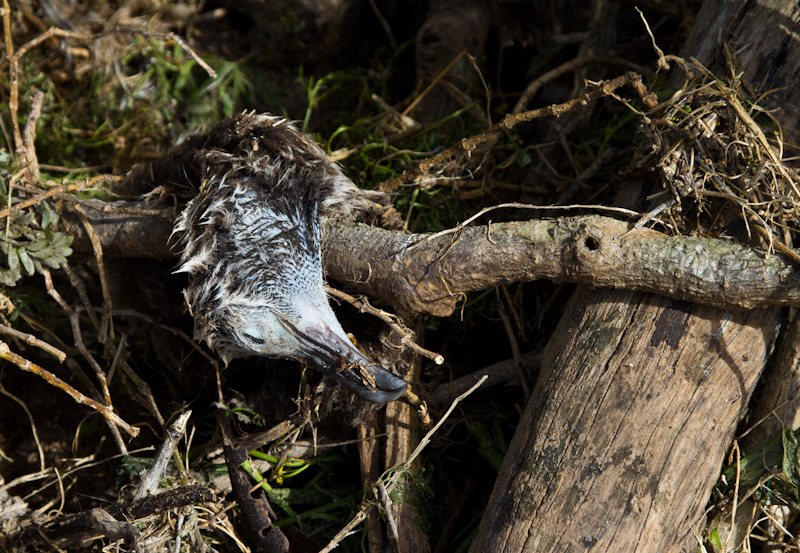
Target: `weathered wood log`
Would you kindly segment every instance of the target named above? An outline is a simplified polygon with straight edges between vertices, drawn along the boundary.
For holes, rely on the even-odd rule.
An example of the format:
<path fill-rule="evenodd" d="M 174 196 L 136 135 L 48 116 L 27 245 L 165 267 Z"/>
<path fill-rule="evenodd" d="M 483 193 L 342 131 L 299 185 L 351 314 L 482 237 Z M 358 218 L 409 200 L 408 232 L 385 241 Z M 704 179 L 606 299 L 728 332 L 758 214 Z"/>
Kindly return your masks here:
<path fill-rule="evenodd" d="M 544 354 L 542 375 L 508 452 L 472 551 L 528 552 L 582 550 L 633 552 L 677 551 L 692 544 L 692 530 L 700 528 L 706 502 L 738 421 L 773 345 L 777 330 L 777 309 L 729 312 L 647 294 L 581 288 L 572 298 Z"/>
<path fill-rule="evenodd" d="M 771 349 L 778 323 L 778 311 L 773 308 L 740 313 L 670 301 L 652 295 L 579 289 L 547 349 L 539 382 L 515 435 L 471 550 L 516 552 L 585 550 L 630 552 L 693 551 L 698 547 L 694 533 L 702 530 L 704 508 L 732 436 Z M 797 11 L 791 2 L 774 2 L 768 7 L 742 1 L 705 3 L 704 12 L 717 15 L 714 26 L 696 23 L 688 52 L 720 52 L 718 38 L 738 37 L 739 64 L 746 67 L 745 82 L 756 72 L 763 77 L 754 90 L 788 89 L 784 104 L 797 104 L 796 90 L 782 64 L 796 55 L 769 56 L 774 44 L 763 43 L 764 29 L 780 30 L 783 53 L 797 52 Z M 784 130 L 797 128 L 797 117 L 783 113 Z"/>

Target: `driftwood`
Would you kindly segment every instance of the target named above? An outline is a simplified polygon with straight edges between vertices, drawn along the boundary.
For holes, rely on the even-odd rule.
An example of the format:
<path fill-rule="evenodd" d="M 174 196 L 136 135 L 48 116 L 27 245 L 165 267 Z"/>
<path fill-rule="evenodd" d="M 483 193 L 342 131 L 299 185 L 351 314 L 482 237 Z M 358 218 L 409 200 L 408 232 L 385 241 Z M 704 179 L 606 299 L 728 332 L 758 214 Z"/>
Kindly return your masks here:
<path fill-rule="evenodd" d="M 571 300 L 544 354 L 542 375 L 514 437 L 471 551 L 558 551 L 590 549 L 625 552 L 671 552 L 698 546 L 691 533 L 702 526 L 702 513 L 734 431 L 777 335 L 777 309 L 729 312 L 647 294 L 582 288 Z"/>
<path fill-rule="evenodd" d="M 470 227 L 458 232 L 433 236 L 405 234 L 362 225 L 331 225 L 324 237 L 324 264 L 330 278 L 381 299 L 408 313 L 426 312 L 440 317 L 451 314 L 464 293 L 508 283 L 544 279 L 588 284 L 599 287 L 655 292 L 670 297 L 734 310 L 776 305 L 800 305 L 800 276 L 796 267 L 779 255 L 772 255 L 734 242 L 714 239 L 669 236 L 649 229 L 633 229 L 631 224 L 606 217 L 591 215 Z M 168 259 L 178 254 L 169 245 L 173 213 L 169 210 L 149 210 L 136 203 L 112 204 L 82 202 L 82 208 L 101 241 L 104 254 L 113 257 Z M 69 231 L 75 236 L 74 249 L 82 253 L 93 251 L 84 227 L 66 204 L 62 210 Z"/>
<path fill-rule="evenodd" d="M 402 309 L 445 316 L 452 312 L 463 293 L 508 283 L 545 279 L 561 282 L 578 282 L 600 287 L 656 292 L 665 296 L 729 308 L 748 308 L 771 305 L 796 305 L 800 298 L 800 282 L 795 267 L 781 259 L 729 241 L 682 237 L 672 237 L 647 229 L 631 229 L 632 225 L 606 217 L 583 216 L 476 227 L 430 239 L 423 236 L 409 236 L 363 226 L 353 228 L 335 227 L 329 230 L 325 240 L 324 261 L 331 278 L 381 298 Z"/>

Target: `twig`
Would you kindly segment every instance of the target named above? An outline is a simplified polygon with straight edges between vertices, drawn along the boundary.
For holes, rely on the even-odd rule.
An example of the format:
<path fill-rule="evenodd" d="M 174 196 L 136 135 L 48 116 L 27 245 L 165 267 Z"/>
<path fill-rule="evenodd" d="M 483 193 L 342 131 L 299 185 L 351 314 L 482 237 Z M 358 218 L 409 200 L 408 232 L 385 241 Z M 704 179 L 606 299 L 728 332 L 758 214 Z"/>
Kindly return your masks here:
<path fill-rule="evenodd" d="M 137 318 L 181 338 L 191 347 L 195 350 L 219 371 L 219 361 L 211 355 L 201 346 L 188 335 L 183 330 L 156 322 L 152 317 L 134 310 L 127 310 L 115 309 L 112 313 L 119 316 L 124 316 Z"/>
<path fill-rule="evenodd" d="M 434 427 L 427 433 L 409 457 L 401 464 L 388 470 L 384 475 L 390 475 L 385 479 L 381 479 L 384 483 L 386 493 L 390 494 L 396 486 L 402 475 L 430 442 L 431 437 L 441 426 L 454 410 L 458 403 L 467 397 L 483 384 L 488 377 L 484 376 L 468 390 L 454 399 L 451 405 Z M 319 553 L 327 553 L 336 548 L 343 539 L 350 535 L 353 529 L 365 519 L 372 504 L 364 504 L 352 520 L 338 533 L 331 540 Z"/>
<path fill-rule="evenodd" d="M 41 340 L 30 334 L 22 332 L 4 325 L 0 325 L 0 334 L 5 334 L 21 340 L 29 345 L 37 347 L 56 357 L 61 363 L 66 359 L 66 353 L 48 343 Z"/>
<path fill-rule="evenodd" d="M 346 301 L 358 309 L 363 313 L 368 313 L 377 317 L 383 321 L 399 334 L 402 338 L 401 342 L 417 354 L 432 360 L 439 366 L 444 362 L 443 356 L 422 347 L 414 341 L 412 331 L 401 322 L 397 316 L 372 306 L 365 297 L 356 298 L 346 293 L 331 287 L 326 287 L 326 292 L 330 295 L 342 300 Z"/>
<path fill-rule="evenodd" d="M 68 261 L 62 267 L 62 269 L 67 276 L 70 283 L 77 293 L 79 299 L 84 308 L 89 319 L 97 335 L 99 335 L 100 326 L 95 314 L 95 310 L 92 306 L 85 286 L 82 280 L 72 268 Z"/>
<path fill-rule="evenodd" d="M 733 445 L 734 451 L 736 455 L 736 475 L 732 505 L 731 510 L 731 518 L 730 529 L 726 536 L 722 551 L 729 551 L 728 544 L 731 537 L 736 532 L 736 517 L 738 506 L 738 499 L 741 474 L 741 452 L 739 448 L 738 441 L 734 440 Z M 738 544 L 733 545 L 738 546 Z"/>
<path fill-rule="evenodd" d="M 4 6 L 2 15 L 5 43 L 6 57 L 11 57 L 14 53 L 14 47 L 12 37 L 10 17 L 11 9 L 8 0 L 3 0 L 3 4 Z"/>
<path fill-rule="evenodd" d="M 499 288 L 496 288 L 496 298 L 499 314 L 508 338 L 512 351 L 514 362 L 518 372 L 523 391 L 525 404 L 530 396 L 530 388 L 521 355 L 518 343 L 512 327 L 510 319 L 503 304 L 503 300 L 500 296 Z"/>
<path fill-rule="evenodd" d="M 401 114 L 403 117 L 408 116 L 419 103 L 462 57 L 466 55 L 466 51 L 461 51 L 430 83 Z"/>
<path fill-rule="evenodd" d="M 8 216 L 13 213 L 30 206 L 35 205 L 48 198 L 56 196 L 63 193 L 77 191 L 101 182 L 115 182 L 121 180 L 121 177 L 109 175 L 100 175 L 91 179 L 87 179 L 81 182 L 76 182 L 60 185 L 28 199 L 16 203 L 12 206 L 7 207 L 0 210 L 0 219 Z"/>
<path fill-rule="evenodd" d="M 670 67 L 665 57 L 664 53 L 658 46 L 648 23 L 642 11 L 636 6 L 636 10 L 639 14 L 641 19 L 645 26 L 647 33 L 651 39 L 652 45 L 658 56 L 658 69 L 661 70 L 662 69 L 669 70 Z"/>
<path fill-rule="evenodd" d="M 158 489 L 160 481 L 166 472 L 169 463 L 177 446 L 178 442 L 185 432 L 187 424 L 192 412 L 187 410 L 185 413 L 181 414 L 169 428 L 166 435 L 154 459 L 153 465 L 146 473 L 142 480 L 141 485 L 134 497 L 134 501 L 138 500 L 150 495 L 154 495 Z"/>
<path fill-rule="evenodd" d="M 52 385 L 62 390 L 72 397 L 76 402 L 92 408 L 96 410 L 106 418 L 106 420 L 121 428 L 135 438 L 139 433 L 139 429 L 128 424 L 117 415 L 109 407 L 98 402 L 86 396 L 50 372 L 34 363 L 11 351 L 5 342 L 0 341 L 0 358 L 8 360 L 15 364 L 21 369 L 39 376 Z"/>
<path fill-rule="evenodd" d="M 106 376 L 104 372 L 94 357 L 85 345 L 83 341 L 78 318 L 79 312 L 71 308 L 54 288 L 51 275 L 48 269 L 44 268 L 43 273 L 48 294 L 55 299 L 69 317 L 71 325 L 75 346 L 93 369 L 101 385 L 102 394 L 106 405 L 110 408 L 114 408 L 112 402 Z M 125 453 L 127 448 L 119 435 L 118 431 L 115 426 L 109 423 L 109 428 L 121 452 Z"/>
<path fill-rule="evenodd" d="M 459 402 L 463 400 L 470 395 L 485 382 L 488 377 L 484 376 L 468 390 L 454 399 L 449 408 L 437 423 L 424 437 L 409 458 L 402 464 L 400 468 L 405 468 L 409 466 L 429 443 L 431 438 L 450 415 L 453 411 Z M 387 487 L 387 491 L 390 493 L 396 484 L 397 478 L 395 474 Z"/>
<path fill-rule="evenodd" d="M 488 378 L 484 388 L 502 385 L 516 385 L 519 373 L 514 358 L 498 362 L 449 382 L 438 385 L 435 389 L 430 392 L 430 401 L 434 404 L 441 404 L 462 393 L 484 376 Z M 526 372 L 532 380 L 536 380 L 541 363 L 542 355 L 541 351 L 534 351 L 522 355 L 522 361 Z"/>
<path fill-rule="evenodd" d="M 397 177 L 390 179 L 381 184 L 380 189 L 386 192 L 391 192 L 404 183 L 413 182 L 427 173 L 434 167 L 452 159 L 459 154 L 468 154 L 479 146 L 494 140 L 499 133 L 509 130 L 518 124 L 547 116 L 553 116 L 558 117 L 566 113 L 576 106 L 582 105 L 608 95 L 624 85 L 641 85 L 641 76 L 633 72 L 629 72 L 624 75 L 601 83 L 598 87 L 588 93 L 561 104 L 553 105 L 517 114 L 508 114 L 499 122 L 493 125 L 488 129 L 472 137 L 463 139 L 453 146 L 436 155 L 421 161 L 414 166 Z M 458 56 L 452 63 L 459 60 Z M 638 86 L 637 91 L 642 89 Z"/>
<path fill-rule="evenodd" d="M 409 383 L 401 398 L 409 404 L 415 409 L 416 409 L 420 419 L 420 424 L 424 427 L 429 427 L 431 423 L 430 413 L 426 401 L 422 400 L 413 390 L 412 385 Z"/>
<path fill-rule="evenodd" d="M 33 437 L 38 453 L 40 464 L 40 471 L 42 472 L 46 470 L 44 452 L 39 437 L 33 416 L 25 402 L 8 391 L 0 384 L 0 392 L 14 401 L 24 410 L 28 418 Z"/>
<path fill-rule="evenodd" d="M 425 242 L 446 235 L 459 232 L 472 222 L 489 212 L 497 209 L 508 208 L 545 210 L 593 209 L 597 210 L 615 212 L 639 218 L 642 214 L 640 212 L 618 207 L 599 205 L 541 205 L 526 204 L 514 202 L 510 202 L 487 207 L 482 209 L 477 213 L 452 228 L 441 231 L 436 233 L 425 235 L 424 239 L 410 246 L 407 250 L 412 250 L 420 246 Z"/>
<path fill-rule="evenodd" d="M 391 501 L 384 485 L 382 482 L 377 482 L 376 487 L 378 491 L 378 497 L 384 510 L 387 520 L 390 539 L 397 549 L 399 550 L 399 537 L 397 527 L 391 512 Z"/>
<path fill-rule="evenodd" d="M 116 520 L 133 520 L 140 519 L 173 509 L 203 503 L 214 502 L 216 498 L 211 490 L 201 485 L 190 485 L 173 488 L 154 496 L 150 496 L 139 500 L 120 504 L 106 506 L 104 510 Z M 41 531 L 50 537 L 55 538 L 69 536 L 73 534 L 87 531 L 90 510 L 77 513 L 65 515 L 42 525 Z"/>
<path fill-rule="evenodd" d="M 369 3 L 374 15 L 379 21 L 389 41 L 392 52 L 397 50 L 397 44 L 392 32 L 390 26 L 388 22 L 382 14 L 376 4 L 375 0 L 369 0 Z"/>
<path fill-rule="evenodd" d="M 30 110 L 23 133 L 22 140 L 22 145 L 24 152 L 24 163 L 26 174 L 26 179 L 28 183 L 37 183 L 39 180 L 39 168 L 35 145 L 36 126 L 42 110 L 44 94 L 41 90 L 35 89 L 31 103 Z"/>
<path fill-rule="evenodd" d="M 125 359 L 120 359 L 120 365 L 123 369 L 121 374 L 132 380 L 136 388 L 136 395 L 129 389 L 129 394 L 153 414 L 160 428 L 165 428 L 165 420 L 161 414 L 150 387 L 148 383 L 140 377 Z M 123 383 L 127 382 L 123 377 Z"/>
<path fill-rule="evenodd" d="M 105 343 L 109 336 L 113 336 L 113 320 L 111 316 L 112 303 L 103 260 L 103 250 L 100 240 L 82 208 L 79 204 L 74 204 L 73 209 L 78 216 L 89 238 L 93 248 L 100 280 L 103 299 L 103 312 L 99 332 L 99 338 L 101 342 Z"/>
<path fill-rule="evenodd" d="M 513 115 L 523 112 L 526 108 L 529 102 L 544 85 L 582 66 L 592 63 L 617 64 L 627 66 L 641 73 L 645 73 L 647 69 L 622 58 L 618 58 L 601 56 L 588 56 L 574 58 L 539 76 L 527 86 L 517 103 L 512 111 Z"/>

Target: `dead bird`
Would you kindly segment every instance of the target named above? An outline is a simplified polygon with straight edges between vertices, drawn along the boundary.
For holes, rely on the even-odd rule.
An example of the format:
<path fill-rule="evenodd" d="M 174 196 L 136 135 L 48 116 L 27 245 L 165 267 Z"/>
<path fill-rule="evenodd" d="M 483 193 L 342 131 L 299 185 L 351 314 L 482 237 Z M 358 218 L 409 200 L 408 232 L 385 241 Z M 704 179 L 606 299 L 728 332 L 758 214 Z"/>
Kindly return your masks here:
<path fill-rule="evenodd" d="M 309 137 L 301 133 L 283 118 L 267 115 L 245 114 L 219 122 L 207 135 L 191 137 L 170 154 L 181 162 L 165 169 L 169 179 L 199 189 L 176 220 L 173 236 L 182 249 L 179 271 L 189 275 L 184 297 L 195 322 L 195 340 L 206 342 L 226 363 L 236 357 L 257 356 L 292 359 L 304 362 L 338 381 L 364 400 L 379 403 L 396 400 L 405 391 L 407 382 L 368 359 L 348 338 L 327 301 L 321 257 L 321 228 L 326 219 L 350 218 L 371 204 L 370 193 L 358 189 Z"/>

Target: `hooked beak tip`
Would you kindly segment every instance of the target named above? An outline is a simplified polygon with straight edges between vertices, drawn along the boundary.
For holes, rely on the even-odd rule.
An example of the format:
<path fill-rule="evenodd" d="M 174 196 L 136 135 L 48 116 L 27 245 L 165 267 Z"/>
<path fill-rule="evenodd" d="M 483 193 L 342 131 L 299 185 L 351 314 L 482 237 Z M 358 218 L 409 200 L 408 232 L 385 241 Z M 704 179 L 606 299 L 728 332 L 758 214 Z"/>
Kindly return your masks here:
<path fill-rule="evenodd" d="M 355 394 L 360 399 L 375 403 L 387 403 L 398 399 L 406 390 L 407 384 L 403 379 L 374 363 L 357 349 L 351 342 L 332 332 L 327 332 L 318 336 L 313 336 L 308 333 L 299 333 L 295 327 L 296 334 L 303 337 L 306 347 L 303 353 L 306 361 L 308 361 L 325 374 L 332 377 Z"/>
<path fill-rule="evenodd" d="M 403 379 L 389 371 L 370 361 L 359 353 L 359 357 L 364 358 L 351 363 L 341 358 L 339 363 L 328 365 L 322 368 L 322 372 L 332 377 L 355 394 L 359 399 L 375 403 L 388 403 L 397 399 L 406 391 L 407 383 Z"/>

